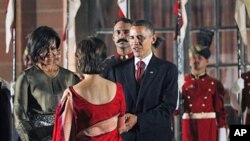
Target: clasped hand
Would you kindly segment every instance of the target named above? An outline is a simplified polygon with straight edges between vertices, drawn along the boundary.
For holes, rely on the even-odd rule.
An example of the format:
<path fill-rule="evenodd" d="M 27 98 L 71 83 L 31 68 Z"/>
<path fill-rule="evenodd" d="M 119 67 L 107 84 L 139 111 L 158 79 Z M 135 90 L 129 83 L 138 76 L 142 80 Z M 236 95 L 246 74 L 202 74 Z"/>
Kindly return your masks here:
<path fill-rule="evenodd" d="M 127 131 L 127 132 L 134 127 L 134 126 L 137 122 L 137 116 L 133 114 L 129 113 L 126 113 L 125 116 L 125 131 Z"/>

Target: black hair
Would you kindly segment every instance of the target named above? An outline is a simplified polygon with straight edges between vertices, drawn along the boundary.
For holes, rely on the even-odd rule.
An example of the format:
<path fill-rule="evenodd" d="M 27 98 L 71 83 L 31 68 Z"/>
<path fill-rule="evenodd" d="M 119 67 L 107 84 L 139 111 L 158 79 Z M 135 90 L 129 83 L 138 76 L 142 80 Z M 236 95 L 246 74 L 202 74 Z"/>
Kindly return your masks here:
<path fill-rule="evenodd" d="M 152 34 L 155 34 L 155 31 L 153 26 L 152 23 L 146 20 L 137 20 L 133 22 L 132 25 L 133 26 L 143 26 L 147 28 Z"/>
<path fill-rule="evenodd" d="M 146 20 L 137 20 L 133 22 L 132 25 L 133 26 L 143 26 L 147 28 L 151 33 L 151 34 L 155 34 L 155 31 L 153 26 L 152 23 Z M 156 37 L 156 40 L 154 44 L 152 44 L 154 48 L 158 48 L 164 40 L 164 39 L 160 37 Z"/>
<path fill-rule="evenodd" d="M 58 49 L 60 45 L 60 39 L 58 35 L 53 29 L 53 28 L 46 26 L 40 26 L 31 33 L 28 38 L 28 42 L 27 46 L 30 52 L 31 59 L 34 63 L 38 62 L 39 58 L 40 58 L 40 54 L 48 50 L 50 46 L 52 41 L 55 41 L 56 47 Z"/>
<path fill-rule="evenodd" d="M 78 66 L 77 66 L 80 72 L 86 74 L 100 74 L 102 71 L 103 70 L 102 63 L 107 56 L 106 53 L 106 46 L 104 42 L 100 39 L 96 37 L 88 37 L 90 38 L 81 41 L 78 45 L 76 51 L 76 56 L 78 60 Z"/>
<path fill-rule="evenodd" d="M 127 18 L 120 18 L 114 22 L 114 26 L 115 25 L 119 22 L 122 21 L 120 22 L 132 24 L 132 20 L 131 20 Z"/>

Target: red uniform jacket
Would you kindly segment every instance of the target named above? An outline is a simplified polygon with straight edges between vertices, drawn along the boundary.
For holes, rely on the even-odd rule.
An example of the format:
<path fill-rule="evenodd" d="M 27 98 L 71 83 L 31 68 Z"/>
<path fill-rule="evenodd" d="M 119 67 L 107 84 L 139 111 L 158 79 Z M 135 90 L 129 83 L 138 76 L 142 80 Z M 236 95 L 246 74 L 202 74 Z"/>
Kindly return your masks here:
<path fill-rule="evenodd" d="M 217 141 L 217 129 L 221 127 L 226 127 L 226 112 L 224 108 L 223 96 L 225 95 L 225 91 L 222 84 L 217 80 L 211 77 L 206 74 L 203 75 L 198 77 L 191 75 L 185 76 L 185 82 L 182 88 L 182 97 L 184 101 L 184 113 L 182 117 L 182 125 L 183 141 Z"/>

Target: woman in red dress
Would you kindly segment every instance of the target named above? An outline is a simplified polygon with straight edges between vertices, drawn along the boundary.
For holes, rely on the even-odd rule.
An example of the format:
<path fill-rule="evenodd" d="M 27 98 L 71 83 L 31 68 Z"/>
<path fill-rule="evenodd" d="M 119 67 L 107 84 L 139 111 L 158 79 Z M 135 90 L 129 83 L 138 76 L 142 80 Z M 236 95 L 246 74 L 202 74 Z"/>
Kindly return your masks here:
<path fill-rule="evenodd" d="M 78 68 L 84 77 L 84 79 L 79 83 L 71 87 L 65 91 L 60 103 L 59 104 L 56 112 L 56 116 L 54 129 L 53 136 L 53 141 L 66 141 L 70 140 L 75 141 L 122 141 L 120 134 L 124 132 L 125 126 L 125 120 L 124 116 L 125 112 L 125 102 L 123 90 L 122 86 L 118 83 L 113 82 L 105 79 L 100 76 L 102 69 L 101 65 L 102 61 L 106 58 L 106 48 L 105 43 L 101 40 L 95 37 L 91 37 L 87 39 L 82 41 L 81 41 L 77 48 L 76 53 Z"/>

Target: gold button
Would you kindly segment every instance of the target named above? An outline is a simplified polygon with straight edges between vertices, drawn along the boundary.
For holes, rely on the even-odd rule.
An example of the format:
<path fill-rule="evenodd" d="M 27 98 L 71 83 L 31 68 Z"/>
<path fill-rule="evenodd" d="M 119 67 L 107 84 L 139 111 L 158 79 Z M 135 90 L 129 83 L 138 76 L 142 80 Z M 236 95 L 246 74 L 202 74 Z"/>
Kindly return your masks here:
<path fill-rule="evenodd" d="M 202 104 L 202 107 L 205 107 L 205 104 Z"/>
<path fill-rule="evenodd" d="M 203 81 L 204 81 L 204 79 L 200 79 Z"/>
<path fill-rule="evenodd" d="M 211 82 L 212 85 L 214 85 L 214 82 Z"/>
<path fill-rule="evenodd" d="M 189 107 L 192 107 L 192 104 L 189 104 Z"/>
<path fill-rule="evenodd" d="M 190 96 L 187 96 L 188 99 L 190 99 Z"/>
<path fill-rule="evenodd" d="M 211 89 L 209 87 L 208 91 L 211 92 Z"/>
<path fill-rule="evenodd" d="M 207 99 L 207 96 L 205 96 L 204 99 Z"/>

